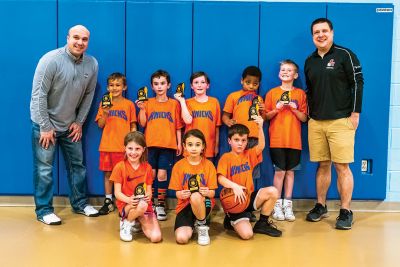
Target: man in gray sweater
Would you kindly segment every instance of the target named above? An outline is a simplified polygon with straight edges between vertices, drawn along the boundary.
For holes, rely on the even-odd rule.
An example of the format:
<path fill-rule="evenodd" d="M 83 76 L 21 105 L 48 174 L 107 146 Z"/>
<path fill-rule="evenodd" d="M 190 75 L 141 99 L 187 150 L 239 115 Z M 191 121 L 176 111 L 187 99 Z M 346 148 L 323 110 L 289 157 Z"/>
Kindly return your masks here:
<path fill-rule="evenodd" d="M 83 163 L 83 153 L 81 140 L 82 136 L 82 126 L 88 114 L 94 94 L 97 81 L 98 65 L 97 60 L 93 57 L 85 54 L 89 41 L 90 33 L 83 25 L 77 25 L 69 29 L 67 37 L 67 45 L 61 48 L 53 50 L 47 53 L 40 59 L 34 75 L 30 108 L 32 124 L 32 144 L 34 164 L 33 174 L 34 184 L 34 195 L 37 219 L 42 222 L 49 225 L 61 225 L 61 219 L 56 215 L 52 204 L 53 196 L 53 161 L 57 144 L 62 150 L 66 165 L 70 190 L 69 198 L 72 207 L 75 212 L 91 217 L 98 216 L 98 211 L 88 204 L 86 177 L 86 169 Z"/>

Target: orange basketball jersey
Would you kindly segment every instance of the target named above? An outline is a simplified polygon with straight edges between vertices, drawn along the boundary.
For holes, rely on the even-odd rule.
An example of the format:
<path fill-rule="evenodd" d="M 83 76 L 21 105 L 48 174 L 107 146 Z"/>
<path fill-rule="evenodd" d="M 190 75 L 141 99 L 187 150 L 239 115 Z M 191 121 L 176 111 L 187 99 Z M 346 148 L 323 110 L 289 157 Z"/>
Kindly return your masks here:
<path fill-rule="evenodd" d="M 200 176 L 201 187 L 208 187 L 211 191 L 218 187 L 217 183 L 216 170 L 212 162 L 207 159 L 203 158 L 199 165 L 192 165 L 188 162 L 187 158 L 183 158 L 177 162 L 174 166 L 172 170 L 171 179 L 169 185 L 169 189 L 177 191 L 184 190 L 188 190 L 188 179 L 192 176 L 196 174 Z M 176 209 L 176 213 L 178 213 L 189 204 L 189 199 L 178 199 Z M 213 208 L 215 201 L 213 198 L 211 200 Z"/>

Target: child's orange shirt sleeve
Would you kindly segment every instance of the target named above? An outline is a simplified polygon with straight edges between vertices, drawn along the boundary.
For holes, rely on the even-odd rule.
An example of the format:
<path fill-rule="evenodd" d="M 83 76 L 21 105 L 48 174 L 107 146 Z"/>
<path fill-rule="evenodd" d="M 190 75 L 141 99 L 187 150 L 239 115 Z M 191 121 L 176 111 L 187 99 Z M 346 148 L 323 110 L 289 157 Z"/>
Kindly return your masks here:
<path fill-rule="evenodd" d="M 123 182 L 123 165 L 125 164 L 124 161 L 122 161 L 118 163 L 117 164 L 113 169 L 110 177 L 110 181 L 112 181 L 116 183 L 122 184 Z"/>
<path fill-rule="evenodd" d="M 224 112 L 228 113 L 233 114 L 234 109 L 235 105 L 234 100 L 232 92 L 231 94 L 229 94 L 225 102 L 225 104 L 223 110 Z"/>

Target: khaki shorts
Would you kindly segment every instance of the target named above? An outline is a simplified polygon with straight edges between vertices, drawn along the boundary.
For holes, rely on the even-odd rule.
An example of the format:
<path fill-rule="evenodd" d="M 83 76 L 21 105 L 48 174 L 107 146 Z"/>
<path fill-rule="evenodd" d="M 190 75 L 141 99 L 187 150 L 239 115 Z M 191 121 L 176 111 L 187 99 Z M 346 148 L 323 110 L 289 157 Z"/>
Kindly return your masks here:
<path fill-rule="evenodd" d="M 330 161 L 338 163 L 349 163 L 354 162 L 354 151 L 355 129 L 349 118 L 341 118 L 343 119 L 329 120 L 321 120 L 321 121 L 310 119 L 308 123 L 308 137 L 310 156 L 310 161 L 317 162 L 330 160 Z"/>

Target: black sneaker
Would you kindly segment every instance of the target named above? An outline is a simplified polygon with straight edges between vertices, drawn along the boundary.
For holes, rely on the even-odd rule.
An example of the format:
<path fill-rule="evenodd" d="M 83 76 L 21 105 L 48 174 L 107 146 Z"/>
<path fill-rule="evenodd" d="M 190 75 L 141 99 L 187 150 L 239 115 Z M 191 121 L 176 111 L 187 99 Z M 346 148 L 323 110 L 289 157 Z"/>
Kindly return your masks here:
<path fill-rule="evenodd" d="M 256 222 L 257 220 L 256 216 L 252 211 L 251 213 L 250 222 Z"/>
<path fill-rule="evenodd" d="M 112 200 L 108 198 L 105 198 L 104 204 L 103 205 L 100 209 L 99 211 L 99 215 L 106 215 L 115 210 L 115 208 L 114 204 Z"/>
<path fill-rule="evenodd" d="M 260 221 L 257 221 L 253 228 L 253 232 L 256 233 L 258 233 L 268 235 L 272 237 L 279 237 L 282 235 L 282 231 L 278 230 L 276 226 L 271 220 L 267 221 L 263 220 L 258 220 Z"/>
<path fill-rule="evenodd" d="M 344 209 L 340 209 L 340 211 L 339 215 L 336 220 L 336 229 L 343 230 L 349 230 L 352 228 L 353 220 L 353 214 L 351 210 Z"/>
<path fill-rule="evenodd" d="M 228 230 L 234 230 L 233 225 L 232 227 L 231 222 L 228 216 L 226 214 L 224 220 L 223 224 L 225 229 Z"/>
<path fill-rule="evenodd" d="M 315 207 L 311 210 L 309 212 L 306 217 L 307 222 L 308 221 L 315 222 L 319 221 L 323 218 L 324 218 L 328 217 L 327 211 L 328 212 L 326 204 L 324 207 L 322 204 L 318 203 L 316 203 Z"/>

